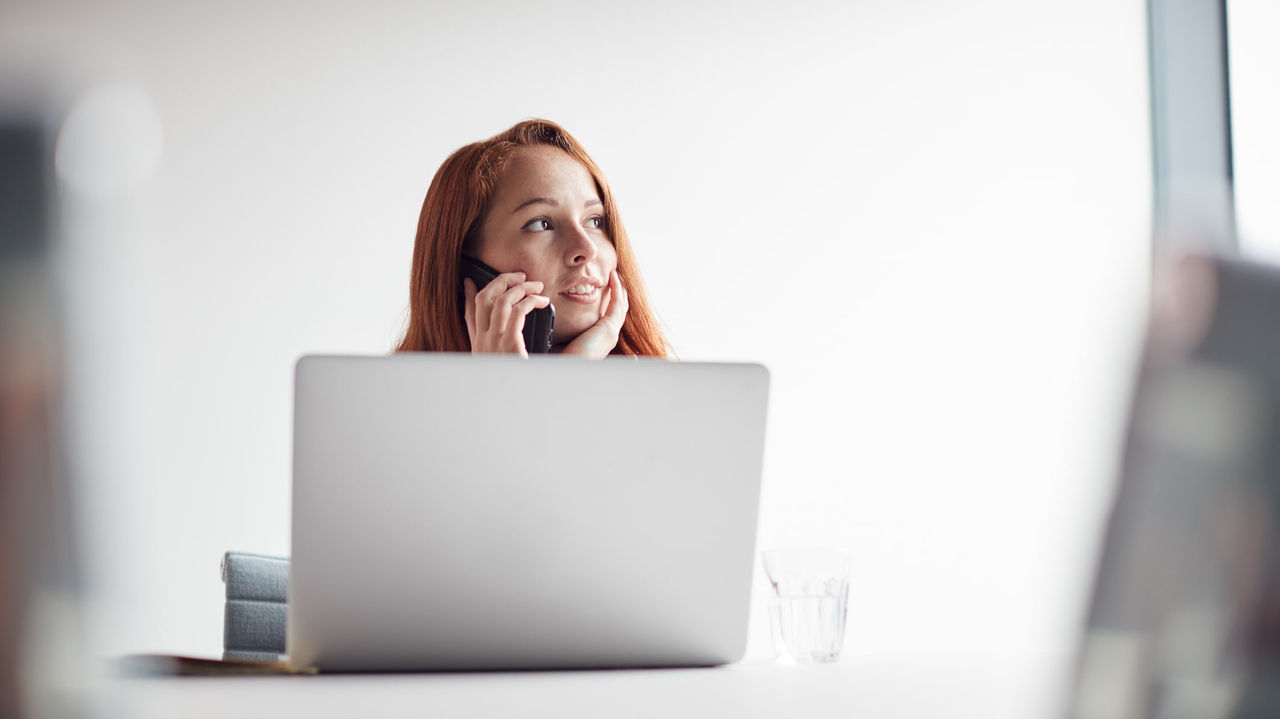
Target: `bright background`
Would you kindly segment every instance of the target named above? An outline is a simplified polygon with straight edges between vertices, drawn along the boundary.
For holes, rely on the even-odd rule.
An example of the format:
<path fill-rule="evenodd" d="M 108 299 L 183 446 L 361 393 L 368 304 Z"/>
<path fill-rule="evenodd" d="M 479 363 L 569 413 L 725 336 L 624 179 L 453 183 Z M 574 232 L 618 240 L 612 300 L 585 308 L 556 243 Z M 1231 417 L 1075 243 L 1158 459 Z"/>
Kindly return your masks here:
<path fill-rule="evenodd" d="M 102 650 L 220 654 L 222 601 L 217 565 L 225 549 L 288 553 L 292 364 L 303 352 L 388 352 L 403 327 L 414 225 L 431 174 L 452 150 L 534 115 L 562 122 L 587 146 L 613 183 L 654 303 L 683 360 L 758 360 L 773 376 L 759 546 L 840 545 L 856 557 L 846 650 L 859 653 L 960 652 L 1065 656 L 1077 628 L 1114 466 L 1147 288 L 1151 196 L 1144 3 L 1140 0 L 805 1 L 607 4 L 571 1 L 462 3 L 145 2 L 83 3 L 20 0 L 0 6 L 0 48 L 35 65 L 51 57 L 72 88 L 115 83 L 64 141 L 69 215 L 64 261 L 70 294 L 73 467 L 80 473 L 96 645 Z M 769 654 L 762 579 L 758 576 L 749 653 Z"/>
<path fill-rule="evenodd" d="M 1280 94 L 1276 90 L 1275 74 L 1280 67 L 1280 47 L 1273 41 L 1280 28 L 1280 5 L 1270 0 L 1228 0 L 1227 7 L 1234 185 L 1241 250 L 1247 255 L 1273 263 L 1280 262 L 1280 168 L 1280 137 L 1274 130 L 1280 126 Z"/>

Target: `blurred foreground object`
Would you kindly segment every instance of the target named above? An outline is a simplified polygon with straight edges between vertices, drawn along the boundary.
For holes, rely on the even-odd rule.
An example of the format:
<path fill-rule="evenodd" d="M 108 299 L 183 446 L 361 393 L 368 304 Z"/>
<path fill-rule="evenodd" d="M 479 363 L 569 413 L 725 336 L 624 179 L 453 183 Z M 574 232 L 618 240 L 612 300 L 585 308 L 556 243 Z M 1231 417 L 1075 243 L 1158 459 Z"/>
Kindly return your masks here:
<path fill-rule="evenodd" d="M 62 470 L 59 419 L 61 400 L 61 358 L 56 285 L 50 259 L 53 231 L 51 130 L 38 113 L 0 106 L 0 717 L 80 716 L 79 695 L 75 690 L 83 664 L 69 487 Z"/>
<path fill-rule="evenodd" d="M 1280 269 L 1231 260 L 1188 256 L 1157 272 L 1150 330 L 1132 410 L 1120 481 L 1109 520 L 1078 665 L 1070 716 L 1082 719 L 1280 717 L 1280 420 Z"/>

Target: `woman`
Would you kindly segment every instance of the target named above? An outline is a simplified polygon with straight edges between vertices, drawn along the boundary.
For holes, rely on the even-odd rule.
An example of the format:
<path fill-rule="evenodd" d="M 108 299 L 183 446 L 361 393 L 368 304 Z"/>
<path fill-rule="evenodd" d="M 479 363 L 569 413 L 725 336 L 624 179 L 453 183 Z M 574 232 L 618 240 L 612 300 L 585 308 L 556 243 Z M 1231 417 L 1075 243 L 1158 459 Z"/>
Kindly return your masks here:
<path fill-rule="evenodd" d="M 579 143 L 563 128 L 546 120 L 529 120 L 485 141 L 470 144 L 453 153 L 435 174 L 424 201 L 418 225 L 410 285 L 410 319 L 406 334 L 396 351 L 448 351 L 528 354 L 522 335 L 525 318 L 533 310 L 554 303 L 556 311 L 553 352 L 599 358 L 610 354 L 666 357 L 669 351 L 647 302 L 636 263 L 606 179 Z M 460 256 L 471 256 L 499 271 L 498 277 L 482 288 L 467 278 L 459 305 Z"/>

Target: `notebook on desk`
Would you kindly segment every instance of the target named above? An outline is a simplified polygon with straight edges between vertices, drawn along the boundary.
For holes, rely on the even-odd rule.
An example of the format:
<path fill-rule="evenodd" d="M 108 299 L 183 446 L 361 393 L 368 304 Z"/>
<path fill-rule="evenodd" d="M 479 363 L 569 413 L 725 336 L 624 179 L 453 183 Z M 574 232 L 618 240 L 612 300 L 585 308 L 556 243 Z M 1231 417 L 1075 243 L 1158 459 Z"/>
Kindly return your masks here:
<path fill-rule="evenodd" d="M 344 671 L 519 669 L 716 665 L 738 660 L 745 650 L 769 377 L 760 365 L 613 359 L 602 361 L 415 353 L 385 357 L 307 356 L 297 363 L 295 391 L 292 561 L 289 590 L 288 649 L 293 668 Z"/>

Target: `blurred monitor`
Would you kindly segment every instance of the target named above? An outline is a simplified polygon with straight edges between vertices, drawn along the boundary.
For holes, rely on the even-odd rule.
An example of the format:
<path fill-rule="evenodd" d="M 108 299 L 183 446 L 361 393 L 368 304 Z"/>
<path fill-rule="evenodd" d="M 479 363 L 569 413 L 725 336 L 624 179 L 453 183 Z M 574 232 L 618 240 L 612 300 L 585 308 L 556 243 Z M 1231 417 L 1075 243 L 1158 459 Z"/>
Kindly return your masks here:
<path fill-rule="evenodd" d="M 1174 717 L 1280 717 L 1280 421 L 1280 270 L 1233 260 L 1189 256 L 1158 275 L 1150 329 L 1134 399 L 1120 477 L 1096 575 L 1068 716 L 1081 718 Z"/>
<path fill-rule="evenodd" d="M 0 717 L 45 716 L 80 716 L 82 708 L 64 687 L 74 691 L 77 678 L 70 678 L 73 657 L 80 649 L 77 618 L 79 589 L 74 557 L 73 511 L 68 477 L 64 474 L 60 425 L 61 377 L 61 343 L 57 293 L 50 261 L 53 246 L 52 131 L 40 112 L 15 102 L 0 82 Z"/>

